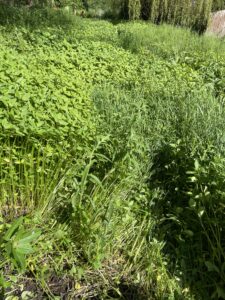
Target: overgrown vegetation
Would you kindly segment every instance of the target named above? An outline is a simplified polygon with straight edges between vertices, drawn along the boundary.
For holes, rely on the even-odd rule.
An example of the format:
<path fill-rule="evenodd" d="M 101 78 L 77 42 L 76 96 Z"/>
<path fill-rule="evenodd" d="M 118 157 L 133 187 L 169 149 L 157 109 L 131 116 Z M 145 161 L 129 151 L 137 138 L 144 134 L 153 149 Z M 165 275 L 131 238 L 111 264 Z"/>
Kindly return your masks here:
<path fill-rule="evenodd" d="M 137 20 L 141 19 L 150 21 L 157 24 L 168 23 L 177 26 L 187 27 L 199 33 L 203 33 L 206 29 L 210 21 L 211 13 L 220 10 L 225 9 L 225 0 L 187 0 L 183 1 L 179 0 L 9 0 L 11 1 L 0 0 L 0 4 L 5 4 L 7 12 L 9 8 L 16 7 L 14 14 L 14 17 L 23 19 L 23 16 L 18 16 L 16 12 L 18 7 L 25 7 L 25 11 L 23 13 L 30 9 L 37 8 L 43 8 L 50 7 L 55 9 L 63 9 L 77 15 L 102 18 L 109 18 L 124 19 Z M 41 18 L 46 16 L 44 13 L 38 16 Z"/>
<path fill-rule="evenodd" d="M 225 9 L 225 1 L 223 0 L 215 0 L 214 2 L 213 0 L 213 4 L 212 7 L 213 11 L 221 10 Z"/>
<path fill-rule="evenodd" d="M 0 37 L 0 124 L 1 128 L 0 183 L 0 273 L 1 295 L 3 299 L 210 299 L 225 299 L 224 179 L 225 83 L 225 41 L 197 35 L 185 30 L 166 25 L 159 26 L 138 22 L 114 25 L 109 22 L 84 19 L 59 11 L 53 12 L 47 9 L 23 10 L 7 8 L 7 18 L 1 18 Z"/>
<path fill-rule="evenodd" d="M 206 29 L 210 18 L 210 14 L 212 10 L 218 9 L 222 9 L 224 3 L 218 1 L 210 0 L 196 0 L 198 1 L 187 0 L 183 1 L 177 0 L 121 0 L 125 3 L 124 8 L 128 12 L 129 18 L 133 20 L 141 18 L 145 20 L 149 20 L 154 23 L 159 24 L 166 22 L 167 23 L 175 25 L 188 27 L 202 34 Z"/>

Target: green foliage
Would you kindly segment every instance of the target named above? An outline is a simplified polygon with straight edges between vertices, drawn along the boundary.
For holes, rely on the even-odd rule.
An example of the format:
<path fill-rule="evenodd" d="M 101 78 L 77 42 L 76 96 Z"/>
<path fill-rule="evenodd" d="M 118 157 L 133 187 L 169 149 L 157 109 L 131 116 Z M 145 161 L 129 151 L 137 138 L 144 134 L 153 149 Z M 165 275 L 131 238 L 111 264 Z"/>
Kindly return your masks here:
<path fill-rule="evenodd" d="M 24 221 L 23 217 L 19 217 L 21 218 L 16 219 L 10 224 L 5 224 L 2 222 L 0 229 L 0 242 L 1 256 L 0 254 L 1 262 L 1 272 L 5 262 L 4 259 L 8 262 L 9 261 L 16 268 L 23 273 L 26 269 L 26 256 L 34 252 L 34 248 L 32 246 L 37 240 L 41 234 L 41 230 L 37 229 L 34 229 L 30 231 L 27 230 L 24 225 Z M 1 297 L 5 297 L 5 290 L 11 286 L 11 285 L 4 277 L 1 273 L 0 281 Z M 0 221 L 4 221 L 1 217 Z"/>
<path fill-rule="evenodd" d="M 79 23 L 78 18 L 74 18 L 73 14 L 64 10 L 58 9 L 60 10 L 53 10 L 48 7 L 33 8 L 23 7 L 25 6 L 18 7 L 10 6 L 0 3 L 0 25 L 18 26 L 22 26 L 39 29 L 43 27 L 62 27 L 68 29 L 72 27 Z"/>
<path fill-rule="evenodd" d="M 202 33 L 206 30 L 212 9 L 222 7 L 222 5 L 215 2 L 215 3 L 211 0 L 199 0 L 195 1 L 189 0 L 182 1 L 178 0 L 134 0 L 126 1 L 123 0 L 115 2 L 115 3 L 120 11 L 127 11 L 130 20 L 142 18 L 145 20 L 149 20 L 156 24 L 160 24 L 165 22 L 171 24 L 178 26 L 185 26 L 191 28 L 200 33 Z"/>
<path fill-rule="evenodd" d="M 140 18 L 141 10 L 141 5 L 140 0 L 130 0 L 128 6 L 129 19 L 133 20 L 138 19 Z"/>
<path fill-rule="evenodd" d="M 221 10 L 225 9 L 225 1 L 223 0 L 213 0 L 212 10 L 215 11 Z"/>
<path fill-rule="evenodd" d="M 35 10 L 22 17 L 13 27 L 11 21 L 0 28 L 0 125 L 1 129 L 0 170 L 0 201 L 2 218 L 12 225 L 7 229 L 1 226 L 3 254 L 0 265 L 2 275 L 0 280 L 5 298 L 19 291 L 21 283 L 25 289 L 18 294 L 26 293 L 26 275 L 36 281 L 34 292 L 39 299 L 61 297 L 59 289 L 53 289 L 57 285 L 70 287 L 65 292 L 66 297 L 73 299 L 81 296 L 85 299 L 114 295 L 130 299 L 125 290 L 137 289 L 134 297 L 148 299 L 207 299 L 208 295 L 216 299 L 223 298 L 224 264 L 224 117 L 225 42 L 191 33 L 184 29 L 133 22 L 115 25 L 105 21 L 83 20 L 67 14 L 72 21 L 69 26 L 55 27 L 51 11 L 38 29 L 38 18 L 31 20 L 31 16 L 44 14 L 44 10 Z M 13 277 L 14 267 L 9 262 L 26 271 L 23 276 Z M 38 236 L 38 252 L 32 252 L 32 244 Z M 134 15 L 136 19 L 139 4 L 133 1 Z M 39 230 L 32 230 L 35 226 L 42 229 L 41 236 Z M 13 287 L 7 287 L 7 279 Z"/>
<path fill-rule="evenodd" d="M 33 249 L 31 243 L 37 239 L 40 236 L 41 232 L 40 230 L 33 230 L 29 232 L 29 231 L 25 230 L 24 226 L 22 225 L 23 219 L 24 218 L 20 217 L 12 223 L 10 227 L 6 232 L 1 239 L 1 247 L 5 249 L 6 253 L 12 260 L 12 261 L 15 265 L 17 267 L 22 270 L 25 270 L 26 266 L 25 259 L 25 255 L 29 254 L 33 252 Z"/>
<path fill-rule="evenodd" d="M 159 234 L 163 240 L 167 240 L 165 251 L 171 253 L 171 268 L 174 269 L 177 264 L 182 271 L 182 276 L 194 290 L 196 293 L 201 289 L 202 297 L 208 299 L 210 297 L 218 298 L 223 297 L 219 292 L 224 293 L 223 289 L 224 275 L 223 265 L 224 257 L 224 246 L 222 216 L 224 212 L 222 208 L 224 200 L 219 196 L 223 193 L 221 189 L 220 181 L 223 175 L 219 170 L 219 166 L 223 164 L 223 159 L 214 156 L 216 151 L 213 148 L 201 154 L 197 154 L 188 152 L 188 146 L 179 140 L 176 144 L 172 144 L 169 146 L 164 146 L 158 154 L 153 168 L 153 183 L 158 188 L 162 189 L 165 196 L 164 200 L 158 202 L 156 210 L 160 220 L 159 227 Z M 207 290 L 203 289 L 203 281 L 205 286 L 211 286 Z M 213 179 L 218 178 L 217 184 Z"/>

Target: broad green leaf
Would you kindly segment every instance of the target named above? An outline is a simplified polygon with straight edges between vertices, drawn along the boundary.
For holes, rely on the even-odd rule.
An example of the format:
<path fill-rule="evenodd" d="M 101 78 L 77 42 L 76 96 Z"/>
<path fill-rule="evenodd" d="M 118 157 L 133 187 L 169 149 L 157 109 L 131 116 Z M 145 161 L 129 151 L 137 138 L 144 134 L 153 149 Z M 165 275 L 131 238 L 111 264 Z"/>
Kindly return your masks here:
<path fill-rule="evenodd" d="M 8 230 L 4 236 L 4 240 L 7 241 L 11 240 L 10 239 L 13 235 L 18 229 L 23 222 L 23 217 L 21 217 L 17 219 L 13 222 Z"/>

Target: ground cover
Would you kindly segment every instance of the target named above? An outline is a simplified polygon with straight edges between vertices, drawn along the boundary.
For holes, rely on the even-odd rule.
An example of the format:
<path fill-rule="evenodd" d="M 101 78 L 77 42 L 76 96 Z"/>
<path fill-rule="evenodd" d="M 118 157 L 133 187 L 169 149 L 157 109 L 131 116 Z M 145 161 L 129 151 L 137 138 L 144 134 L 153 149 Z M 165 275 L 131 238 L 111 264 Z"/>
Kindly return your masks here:
<path fill-rule="evenodd" d="M 67 22 L 54 17 L 54 13 L 40 11 L 32 12 L 32 18 L 26 12 L 26 20 L 11 19 L 0 27 L 0 131 L 1 146 L 0 169 L 1 178 L 0 187 L 1 215 L 0 234 L 1 260 L 0 264 L 2 297 L 8 299 L 197 299 L 225 298 L 224 181 L 224 153 L 225 41 L 197 35 L 186 30 L 164 25 L 158 26 L 139 22 L 114 24 L 106 21 L 91 20 L 65 15 Z M 41 14 L 43 23 L 37 26 Z"/>

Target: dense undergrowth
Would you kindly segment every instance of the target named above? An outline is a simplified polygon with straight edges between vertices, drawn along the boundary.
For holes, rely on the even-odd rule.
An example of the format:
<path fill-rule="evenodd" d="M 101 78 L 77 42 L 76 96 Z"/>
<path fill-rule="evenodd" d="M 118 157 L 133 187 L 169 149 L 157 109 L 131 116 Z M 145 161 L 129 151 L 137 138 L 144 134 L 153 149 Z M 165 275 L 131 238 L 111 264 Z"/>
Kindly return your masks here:
<path fill-rule="evenodd" d="M 174 299 L 225 299 L 224 283 L 225 279 L 224 199 L 225 161 L 224 151 L 225 49 L 224 41 L 196 35 L 185 30 L 163 25 L 159 26 L 143 23 L 127 23 L 115 25 L 105 21 L 87 20 L 66 16 L 67 27 L 62 18 L 51 27 L 48 14 L 39 28 L 33 12 L 31 18 L 27 12 L 27 22 L 11 19 L 0 26 L 0 114 L 1 118 L 0 193 L 1 208 L 0 241 L 1 294 L 3 299 L 89 299 Z M 38 17 L 44 11 L 35 11 Z"/>

